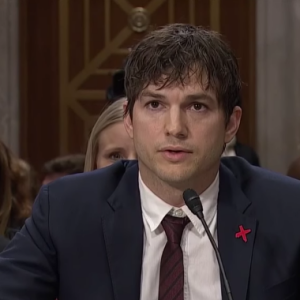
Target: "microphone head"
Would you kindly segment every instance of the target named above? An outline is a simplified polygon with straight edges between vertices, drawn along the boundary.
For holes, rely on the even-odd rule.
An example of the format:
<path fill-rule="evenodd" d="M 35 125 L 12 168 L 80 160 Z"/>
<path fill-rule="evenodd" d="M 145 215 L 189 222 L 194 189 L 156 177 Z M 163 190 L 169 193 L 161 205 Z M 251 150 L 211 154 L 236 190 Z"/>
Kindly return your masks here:
<path fill-rule="evenodd" d="M 192 189 L 188 189 L 183 192 L 183 198 L 187 206 L 191 211 L 193 214 L 197 215 L 200 213 L 202 216 L 203 212 L 203 207 L 199 196 L 196 191 L 195 191 Z"/>

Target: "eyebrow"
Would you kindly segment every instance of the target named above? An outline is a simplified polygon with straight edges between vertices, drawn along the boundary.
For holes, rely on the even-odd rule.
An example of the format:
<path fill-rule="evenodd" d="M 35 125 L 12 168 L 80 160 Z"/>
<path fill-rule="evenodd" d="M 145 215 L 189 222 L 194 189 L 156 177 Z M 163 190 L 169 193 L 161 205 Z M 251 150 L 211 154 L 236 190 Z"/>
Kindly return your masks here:
<path fill-rule="evenodd" d="M 119 151 L 124 151 L 125 149 L 121 146 L 116 146 L 112 145 L 111 147 L 109 144 L 109 147 L 103 149 L 103 152 Z"/>
<path fill-rule="evenodd" d="M 213 97 L 206 93 L 199 93 L 195 94 L 191 94 L 186 96 L 186 100 L 191 101 L 202 100 L 215 101 L 215 99 Z"/>
<path fill-rule="evenodd" d="M 141 93 L 141 97 L 146 97 L 158 99 L 165 99 L 165 96 L 159 93 L 157 93 L 149 91 L 144 91 Z"/>
<path fill-rule="evenodd" d="M 214 98 L 208 94 L 206 93 L 201 93 L 202 92 L 198 93 L 192 94 L 186 96 L 185 99 L 185 100 L 190 101 L 203 100 L 214 101 Z M 141 93 L 141 97 L 147 97 L 162 100 L 166 98 L 165 96 L 159 93 L 157 93 L 149 91 L 144 91 Z"/>

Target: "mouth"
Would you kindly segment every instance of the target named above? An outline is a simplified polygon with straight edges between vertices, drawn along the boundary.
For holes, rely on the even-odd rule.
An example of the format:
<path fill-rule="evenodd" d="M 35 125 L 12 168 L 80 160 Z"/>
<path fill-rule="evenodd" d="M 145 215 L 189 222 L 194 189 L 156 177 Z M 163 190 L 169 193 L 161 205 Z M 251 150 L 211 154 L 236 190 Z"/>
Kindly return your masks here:
<path fill-rule="evenodd" d="M 189 153 L 189 152 L 178 150 L 164 150 L 163 152 L 170 155 L 176 155 L 185 154 Z"/>
<path fill-rule="evenodd" d="M 176 148 L 172 147 L 166 147 L 160 150 L 160 151 L 163 156 L 166 160 L 171 162 L 173 163 L 177 163 L 185 161 L 190 155 L 193 152 L 185 148 L 181 148 L 177 147 Z"/>
<path fill-rule="evenodd" d="M 184 148 L 178 148 L 170 147 L 166 147 L 160 150 L 162 152 L 179 153 L 191 153 L 193 152 L 189 150 Z"/>

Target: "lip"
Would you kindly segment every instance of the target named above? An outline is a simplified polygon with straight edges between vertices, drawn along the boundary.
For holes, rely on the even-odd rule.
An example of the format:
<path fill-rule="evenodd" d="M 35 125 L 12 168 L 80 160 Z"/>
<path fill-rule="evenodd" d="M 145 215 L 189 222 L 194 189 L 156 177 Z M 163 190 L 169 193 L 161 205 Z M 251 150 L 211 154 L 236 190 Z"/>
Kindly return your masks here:
<path fill-rule="evenodd" d="M 192 153 L 192 151 L 188 149 L 180 147 L 168 146 L 170 147 L 165 147 L 160 150 L 160 152 L 167 152 L 165 151 L 173 152 L 177 152 Z"/>
<path fill-rule="evenodd" d="M 166 148 L 162 148 L 160 151 L 163 157 L 168 161 L 175 163 L 181 162 L 187 159 L 188 157 L 188 156 L 193 152 L 189 150 L 184 148 L 178 147 L 164 147 Z"/>

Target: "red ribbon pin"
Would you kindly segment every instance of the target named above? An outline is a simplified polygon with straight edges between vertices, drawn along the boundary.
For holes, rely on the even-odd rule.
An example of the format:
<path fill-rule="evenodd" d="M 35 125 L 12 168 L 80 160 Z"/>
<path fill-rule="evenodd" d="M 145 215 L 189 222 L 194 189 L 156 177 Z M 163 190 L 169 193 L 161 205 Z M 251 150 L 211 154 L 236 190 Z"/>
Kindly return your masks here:
<path fill-rule="evenodd" d="M 243 241 L 246 242 L 247 242 L 247 233 L 248 235 L 251 231 L 251 229 L 247 229 L 245 230 L 241 224 L 239 227 L 240 231 L 236 233 L 235 237 L 238 238 L 242 237 Z"/>

